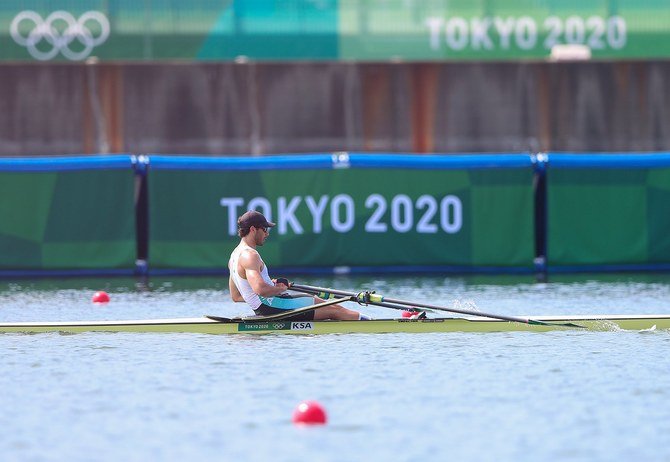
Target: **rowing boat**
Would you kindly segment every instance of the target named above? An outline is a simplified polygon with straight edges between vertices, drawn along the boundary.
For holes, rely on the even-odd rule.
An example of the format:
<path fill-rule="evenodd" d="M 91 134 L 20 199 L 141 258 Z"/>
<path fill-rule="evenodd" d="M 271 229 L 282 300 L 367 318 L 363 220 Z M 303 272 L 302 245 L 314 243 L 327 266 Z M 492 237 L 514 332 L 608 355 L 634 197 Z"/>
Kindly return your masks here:
<path fill-rule="evenodd" d="M 412 333 L 524 331 L 541 332 L 570 329 L 601 331 L 670 329 L 670 315 L 613 315 L 591 316 L 586 315 L 565 316 L 523 317 L 482 312 L 458 307 L 447 307 L 431 304 L 385 297 L 372 291 L 353 292 L 291 283 L 284 279 L 286 285 L 292 290 L 319 297 L 319 303 L 273 315 L 230 318 L 214 316 L 195 318 L 112 321 L 36 322 L 0 323 L 0 333 L 33 333 L 56 332 L 72 333 L 91 332 L 157 332 L 223 334 L 338 334 L 361 333 Z M 349 321 L 334 320 L 318 321 L 295 321 L 295 316 L 347 301 L 365 305 L 373 305 L 402 311 L 413 317 Z M 426 318 L 424 310 L 449 312 L 462 315 L 458 317 Z"/>
<path fill-rule="evenodd" d="M 0 323 L 0 333 L 35 333 L 56 332 L 71 333 L 94 332 L 161 332 L 217 334 L 342 334 L 365 333 L 429 333 L 452 332 L 494 332 L 517 331 L 544 332 L 552 330 L 568 330 L 575 329 L 601 331 L 670 329 L 670 315 L 619 315 L 577 316 L 541 316 L 534 319 L 543 323 L 529 324 L 482 317 L 446 317 L 427 319 L 382 319 L 367 321 L 296 321 L 286 320 L 260 321 L 228 319 L 224 318 L 212 319 L 207 317 L 145 320 L 55 322 L 32 322 Z M 579 324 L 573 328 L 570 324 Z"/>

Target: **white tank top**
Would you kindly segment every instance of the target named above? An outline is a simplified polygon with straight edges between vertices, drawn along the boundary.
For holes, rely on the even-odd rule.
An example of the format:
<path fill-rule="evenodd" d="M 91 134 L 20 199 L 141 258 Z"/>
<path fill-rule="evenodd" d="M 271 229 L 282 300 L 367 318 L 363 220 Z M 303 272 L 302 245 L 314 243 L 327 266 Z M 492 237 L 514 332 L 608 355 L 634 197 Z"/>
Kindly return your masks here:
<path fill-rule="evenodd" d="M 242 249 L 236 249 L 231 256 L 229 270 L 233 281 L 243 298 L 250 306 L 254 311 L 263 303 L 259 295 L 254 292 L 247 279 L 241 278 L 237 270 L 240 253 L 248 249 L 244 248 Z M 263 267 L 261 274 L 263 280 L 270 285 L 274 285 L 274 283 L 269 276 L 267 265 L 261 260 Z"/>

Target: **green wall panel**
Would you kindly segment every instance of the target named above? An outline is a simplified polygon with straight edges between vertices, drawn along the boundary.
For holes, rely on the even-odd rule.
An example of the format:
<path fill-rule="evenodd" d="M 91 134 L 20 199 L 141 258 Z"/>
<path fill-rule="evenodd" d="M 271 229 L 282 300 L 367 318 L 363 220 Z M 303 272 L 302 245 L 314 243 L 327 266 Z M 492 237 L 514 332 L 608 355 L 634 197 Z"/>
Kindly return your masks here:
<path fill-rule="evenodd" d="M 134 268 L 136 254 L 134 197 L 134 174 L 130 168 L 126 170 L 107 170 L 40 172 L 0 172 L 0 261 L 0 269 L 23 270 Z"/>
<path fill-rule="evenodd" d="M 610 169 L 604 167 L 584 169 L 548 169 L 548 261 L 550 265 L 593 265 L 638 264 L 670 262 L 670 168 L 648 169 L 644 168 Z"/>

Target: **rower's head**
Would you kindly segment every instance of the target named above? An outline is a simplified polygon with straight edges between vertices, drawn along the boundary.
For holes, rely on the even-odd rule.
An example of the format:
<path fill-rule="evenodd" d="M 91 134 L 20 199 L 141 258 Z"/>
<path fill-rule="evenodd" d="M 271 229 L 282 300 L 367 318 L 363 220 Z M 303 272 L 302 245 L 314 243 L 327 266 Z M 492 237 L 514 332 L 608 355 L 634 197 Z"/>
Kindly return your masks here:
<path fill-rule="evenodd" d="M 269 232 L 269 228 L 274 227 L 276 224 L 267 220 L 264 215 L 257 211 L 251 210 L 240 216 L 237 221 L 238 227 L 238 235 L 242 238 L 246 236 L 251 232 L 257 233 L 261 233 L 266 237 Z"/>

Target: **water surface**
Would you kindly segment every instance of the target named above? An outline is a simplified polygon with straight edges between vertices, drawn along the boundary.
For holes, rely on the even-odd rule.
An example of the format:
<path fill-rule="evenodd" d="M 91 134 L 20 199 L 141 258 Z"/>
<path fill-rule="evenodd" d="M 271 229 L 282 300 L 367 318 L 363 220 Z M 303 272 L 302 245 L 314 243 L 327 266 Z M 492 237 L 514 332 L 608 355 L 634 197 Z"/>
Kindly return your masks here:
<path fill-rule="evenodd" d="M 428 460 L 669 460 L 670 333 L 666 332 L 596 332 L 558 331 L 546 333 L 477 333 L 292 336 L 223 336 L 192 334 L 143 334 L 115 333 L 0 335 L 2 370 L 0 377 L 0 448 L 4 460 L 233 460 Z M 351 277 L 304 279 L 303 283 L 355 290 L 371 287 L 386 295 L 515 315 L 669 313 L 670 279 L 669 275 L 555 277 L 542 285 L 524 277 L 412 278 Z M 0 321 L 164 318 L 207 314 L 233 315 L 247 313 L 243 305 L 230 303 L 225 279 L 175 278 L 140 282 L 130 279 L 79 279 L 0 282 Z M 329 424 L 319 428 L 297 428 L 289 422 L 295 406 L 304 399 L 320 400 L 329 414 Z M 106 306 L 89 302 L 94 290 L 108 290 L 113 300 Z M 370 306 L 364 310 L 375 317 L 394 317 L 398 313 Z"/>

